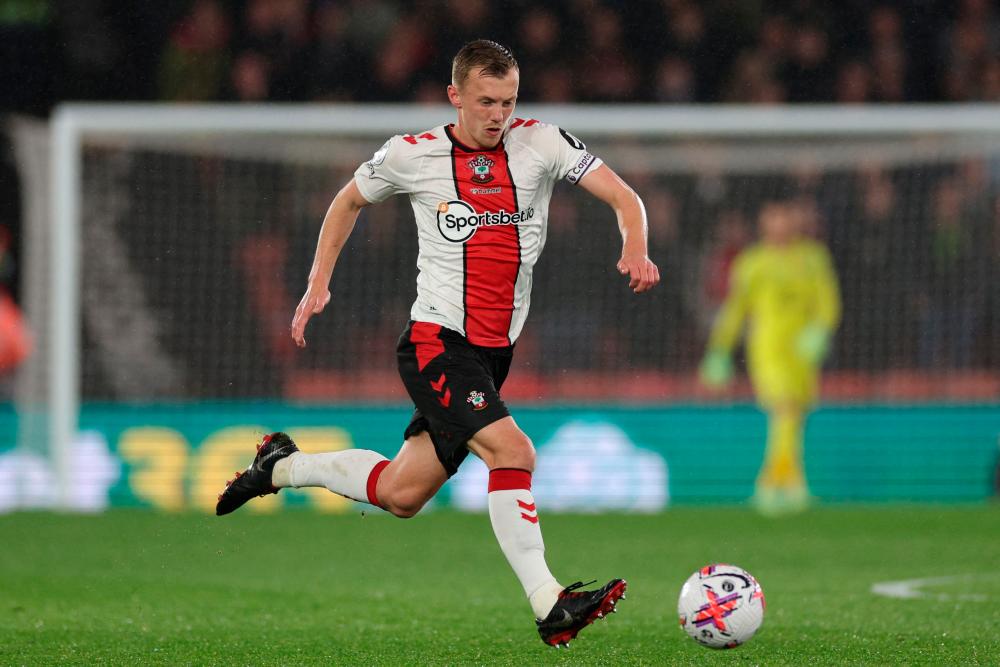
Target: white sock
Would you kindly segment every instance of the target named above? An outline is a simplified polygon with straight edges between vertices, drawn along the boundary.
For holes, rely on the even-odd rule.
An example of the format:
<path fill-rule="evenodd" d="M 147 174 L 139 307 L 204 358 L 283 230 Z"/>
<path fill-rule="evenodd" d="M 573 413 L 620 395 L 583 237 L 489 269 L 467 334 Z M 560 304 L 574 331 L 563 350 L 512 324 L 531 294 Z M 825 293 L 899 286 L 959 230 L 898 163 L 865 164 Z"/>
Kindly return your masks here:
<path fill-rule="evenodd" d="M 388 461 L 384 456 L 373 451 L 358 449 L 349 449 L 340 451 L 314 454 L 297 452 L 277 462 L 272 473 L 272 484 L 276 487 L 324 487 L 335 493 L 356 501 L 366 502 L 379 506 L 375 491 L 378 478 Z"/>
<path fill-rule="evenodd" d="M 500 468 L 490 471 L 489 480 L 488 507 L 493 530 L 503 552 L 523 587 L 536 617 L 541 620 L 548 616 L 562 588 L 550 572 L 544 558 L 544 546 L 534 500 L 530 490 L 531 473 L 525 470 Z"/>

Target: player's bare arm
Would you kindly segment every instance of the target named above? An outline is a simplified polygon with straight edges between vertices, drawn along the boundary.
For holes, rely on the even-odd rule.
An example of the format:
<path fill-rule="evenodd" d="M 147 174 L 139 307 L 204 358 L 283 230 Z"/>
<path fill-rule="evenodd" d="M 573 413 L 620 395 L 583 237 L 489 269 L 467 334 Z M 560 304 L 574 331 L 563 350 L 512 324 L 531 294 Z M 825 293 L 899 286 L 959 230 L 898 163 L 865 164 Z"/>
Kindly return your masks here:
<path fill-rule="evenodd" d="M 335 197 L 325 216 L 319 236 L 316 252 L 308 280 L 308 286 L 296 310 L 291 327 L 291 335 L 297 346 L 303 348 L 306 344 L 304 335 L 305 327 L 312 316 L 322 312 L 331 299 L 329 285 L 337 259 L 353 229 L 361 208 L 370 204 L 359 191 L 353 178 Z"/>
<path fill-rule="evenodd" d="M 608 204 L 615 212 L 623 240 L 622 256 L 617 265 L 619 272 L 623 275 L 629 276 L 629 286 L 637 294 L 647 291 L 660 282 L 659 268 L 648 258 L 648 238 L 646 213 L 642 202 L 638 195 L 607 165 L 602 164 L 582 178 L 579 184 L 594 196 Z"/>

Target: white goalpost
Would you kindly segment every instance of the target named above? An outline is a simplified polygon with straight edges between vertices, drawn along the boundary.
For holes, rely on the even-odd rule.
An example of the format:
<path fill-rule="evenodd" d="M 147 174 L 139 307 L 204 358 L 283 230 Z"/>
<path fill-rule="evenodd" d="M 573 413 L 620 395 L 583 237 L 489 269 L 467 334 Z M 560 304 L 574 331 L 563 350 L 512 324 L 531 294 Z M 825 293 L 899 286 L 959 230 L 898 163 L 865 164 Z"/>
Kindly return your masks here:
<path fill-rule="evenodd" d="M 258 247 L 271 251 L 283 243 L 302 265 L 301 249 L 311 247 L 319 221 L 317 204 L 391 135 L 415 132 L 454 120 L 452 107 L 399 105 L 201 106 L 73 104 L 59 106 L 50 123 L 48 181 L 28 189 L 47 194 L 52 208 L 48 234 L 46 287 L 24 306 L 46 342 L 23 373 L 34 374 L 34 394 L 18 400 L 43 416 L 44 429 L 21 427 L 20 446 L 47 452 L 57 481 L 59 507 L 71 508 L 72 453 L 83 402 L 184 401 L 250 396 L 251 373 L 240 373 L 239 364 L 250 364 L 270 380 L 261 398 L 304 397 L 319 381 L 306 364 L 289 362 L 271 338 L 258 304 L 248 301 L 228 310 L 211 291 L 217 264 L 237 266 Z M 546 349 L 563 349 L 579 377 L 689 377 L 710 305 L 696 282 L 714 243 L 717 221 L 732 213 L 748 228 L 757 203 L 790 183 L 811 193 L 817 204 L 823 235 L 850 240 L 841 229 L 866 211 L 867 178 L 881 178 L 895 189 L 896 223 L 910 253 L 934 218 L 934 209 L 906 206 L 906 197 L 927 197 L 923 204 L 934 207 L 943 182 L 981 162 L 988 171 L 1000 168 L 1000 105 L 843 107 L 621 106 L 522 106 L 515 115 L 556 124 L 579 136 L 641 192 L 657 217 L 650 236 L 676 234 L 675 246 L 657 240 L 657 249 L 684 267 L 674 270 L 662 256 L 667 306 L 655 311 L 651 328 L 629 342 L 590 313 L 599 305 L 615 309 L 615 298 L 584 284 L 543 287 L 540 279 L 524 355 L 546 388 L 559 380 Z M 925 340 L 915 338 L 906 350 L 885 350 L 867 341 L 894 338 L 896 323 L 878 317 L 879 301 L 856 316 L 874 322 L 843 348 L 837 364 L 851 374 L 922 365 Z M 344 274 L 359 296 L 347 303 L 342 321 L 327 324 L 345 338 L 381 338 L 385 320 L 403 322 L 397 312 L 385 317 L 365 312 L 369 302 L 412 299 L 407 281 L 376 283 Z M 567 225 L 565 236 L 552 239 L 555 256 L 541 258 L 577 280 L 569 260 L 598 256 L 609 239 L 567 222 L 597 214 L 570 199 L 553 210 L 553 224 Z M 998 334 L 979 321 L 970 361 L 957 357 L 953 367 L 976 368 L 999 363 L 992 355 Z M 325 382 L 372 372 L 360 346 L 329 359 Z M 865 309 L 867 268 L 840 267 L 845 289 Z M 375 227 L 363 250 L 403 266 L 404 259 Z M 191 340 L 183 339 L 181 317 L 218 312 L 209 340 L 202 345 L 200 325 L 190 322 Z M 885 265 L 904 296 L 914 267 L 901 256 Z M 157 276 L 149 284 L 108 286 L 153 273 Z M 576 353 L 573 336 L 601 342 Z M 251 193 L 263 202 L 243 210 L 238 202 Z M 408 221 L 405 201 L 391 212 Z M 622 323 L 634 316 L 624 309 L 617 317 Z M 103 262 L 100 275 L 89 270 Z"/>

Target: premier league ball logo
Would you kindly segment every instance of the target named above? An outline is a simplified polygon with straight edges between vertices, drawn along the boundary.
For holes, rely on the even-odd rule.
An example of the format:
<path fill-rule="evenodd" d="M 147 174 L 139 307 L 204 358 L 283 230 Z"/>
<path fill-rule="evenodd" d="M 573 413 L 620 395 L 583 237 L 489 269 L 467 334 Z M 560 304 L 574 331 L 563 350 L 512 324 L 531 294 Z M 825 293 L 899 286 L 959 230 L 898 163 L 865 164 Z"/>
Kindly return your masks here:
<path fill-rule="evenodd" d="M 487 158 L 483 155 L 477 155 L 476 158 L 467 162 L 468 167 L 473 171 L 472 180 L 478 184 L 483 184 L 491 182 L 494 178 L 490 171 L 491 167 L 495 164 L 493 160 Z"/>

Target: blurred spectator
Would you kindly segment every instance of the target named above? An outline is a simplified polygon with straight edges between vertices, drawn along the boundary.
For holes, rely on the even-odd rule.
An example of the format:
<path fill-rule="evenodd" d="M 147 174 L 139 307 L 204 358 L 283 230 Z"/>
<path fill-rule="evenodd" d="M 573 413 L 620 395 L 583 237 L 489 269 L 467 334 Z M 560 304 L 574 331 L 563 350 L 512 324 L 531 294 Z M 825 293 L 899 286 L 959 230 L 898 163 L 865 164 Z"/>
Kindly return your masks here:
<path fill-rule="evenodd" d="M 853 60 L 842 64 L 838 72 L 835 95 L 836 102 L 843 104 L 861 104 L 871 101 L 872 76 L 870 70 L 862 61 Z"/>
<path fill-rule="evenodd" d="M 431 38 L 420 21 L 412 21 L 399 24 L 394 27 L 370 75 L 372 76 L 369 91 L 365 98 L 378 101 L 395 101 L 412 98 L 419 87 L 421 77 L 425 72 L 434 52 Z"/>
<path fill-rule="evenodd" d="M 982 95 L 981 98 L 983 102 L 1000 102 L 1000 55 L 997 55 L 984 67 L 981 90 Z"/>
<path fill-rule="evenodd" d="M 992 288 L 984 282 L 988 279 L 986 264 L 989 260 L 988 247 L 977 226 L 983 219 L 979 197 L 970 197 L 970 188 L 959 178 L 947 178 L 936 186 L 932 202 L 932 221 L 927 240 L 925 267 L 924 290 L 920 298 L 920 332 L 918 358 L 921 365 L 928 368 L 964 368 L 970 365 L 986 294 Z"/>
<path fill-rule="evenodd" d="M 197 0 L 189 12 L 172 29 L 169 41 L 161 58 L 159 97 L 164 100 L 179 101 L 212 101 L 220 98 L 230 65 L 229 59 L 228 44 L 231 29 L 226 14 L 218 0 Z"/>
<path fill-rule="evenodd" d="M 703 10 L 695 2 L 679 1 L 666 3 L 669 7 L 665 25 L 666 49 L 670 52 L 681 56 L 696 63 L 700 63 L 706 55 L 706 38 L 707 32 Z"/>
<path fill-rule="evenodd" d="M 869 20 L 869 56 L 873 71 L 872 80 L 875 100 L 882 102 L 902 102 L 906 100 L 908 75 L 907 68 L 908 50 L 904 43 L 900 14 L 896 9 L 888 6 L 879 6 L 872 10 Z"/>
<path fill-rule="evenodd" d="M 760 26 L 757 49 L 760 56 L 774 68 L 781 68 L 788 59 L 793 30 L 786 16 L 775 14 L 765 18 Z"/>
<path fill-rule="evenodd" d="M 553 9 L 542 6 L 533 6 L 524 14 L 519 23 L 517 32 L 516 53 L 520 64 L 528 66 L 539 66 L 551 62 L 559 57 L 559 47 L 561 40 L 561 30 L 559 18 Z"/>
<path fill-rule="evenodd" d="M 317 7 L 314 20 L 315 37 L 310 67 L 309 97 L 316 100 L 333 101 L 348 101 L 352 99 L 361 82 L 362 73 L 366 68 L 366 62 L 363 54 L 355 49 L 351 39 L 351 16 L 345 4 L 331 0 L 325 0 Z"/>
<path fill-rule="evenodd" d="M 586 29 L 588 48 L 581 60 L 584 66 L 578 79 L 579 83 L 578 94 L 588 101 L 599 102 L 621 102 L 635 100 L 639 80 L 637 67 L 629 58 L 629 54 L 624 41 L 624 30 L 621 16 L 608 6 L 598 6 L 587 17 Z"/>
<path fill-rule="evenodd" d="M 493 13 L 494 4 L 483 0 L 444 0 L 438 16 L 439 21 L 434 28 L 442 46 L 442 52 L 453 55 L 465 42 L 492 34 L 495 30 L 496 20 Z M 419 18 L 415 14 L 410 20 Z"/>
<path fill-rule="evenodd" d="M 980 99 L 980 90 L 991 63 L 1000 51 L 1000 18 L 997 10 L 989 0 L 963 0 L 960 4 L 958 15 L 944 33 L 941 52 L 944 76 L 943 81 L 945 99 L 957 101 Z"/>
<path fill-rule="evenodd" d="M 575 98 L 574 92 L 576 88 L 572 69 L 566 65 L 554 64 L 540 69 L 537 74 L 532 76 L 536 86 L 536 94 L 526 98 L 535 103 L 571 103 Z"/>
<path fill-rule="evenodd" d="M 516 56 L 521 67 L 533 74 L 522 79 L 519 93 L 524 99 L 539 100 L 543 98 L 555 97 L 554 101 L 570 101 L 572 97 L 572 76 L 567 68 L 557 65 L 562 60 L 559 48 L 562 36 L 559 18 L 553 10 L 542 6 L 534 6 L 526 12 L 519 22 L 517 32 L 517 40 L 514 47 Z M 558 68 L 558 74 L 543 77 L 541 74 Z M 557 88 L 555 93 L 546 90 L 553 86 Z M 560 80 L 564 80 L 569 85 L 560 85 Z"/>
<path fill-rule="evenodd" d="M 820 99 L 829 99 L 832 91 L 829 52 L 829 39 L 827 33 L 820 25 L 807 23 L 797 27 L 794 33 L 790 57 L 783 73 L 789 102 L 804 102 Z"/>
<path fill-rule="evenodd" d="M 32 345 L 31 338 L 20 310 L 6 286 L 14 276 L 12 237 L 10 231 L 5 227 L 0 227 L 0 280 L 4 285 L 0 287 L 0 379 L 7 375 L 29 355 Z"/>
<path fill-rule="evenodd" d="M 696 86 L 694 73 L 688 61 L 676 56 L 667 56 L 660 63 L 657 69 L 654 87 L 654 94 L 656 102 L 681 103 L 691 103 L 697 101 Z"/>
<path fill-rule="evenodd" d="M 231 83 L 233 97 L 236 101 L 245 102 L 262 102 L 271 99 L 271 65 L 262 54 L 252 51 L 245 51 L 236 57 L 231 75 Z"/>
<path fill-rule="evenodd" d="M 307 87 L 309 34 L 308 30 L 309 8 L 306 0 L 249 0 L 244 13 L 239 44 L 243 53 L 238 59 L 236 67 L 254 71 L 252 77 L 259 80 L 262 73 L 266 73 L 266 99 L 277 101 L 293 101 L 303 99 Z"/>
<path fill-rule="evenodd" d="M 724 101 L 734 103 L 775 104 L 786 101 L 786 92 L 784 87 L 778 80 L 769 59 L 762 53 L 754 51 L 747 51 L 742 54 L 735 63 L 731 80 L 727 83 L 723 97 Z"/>

